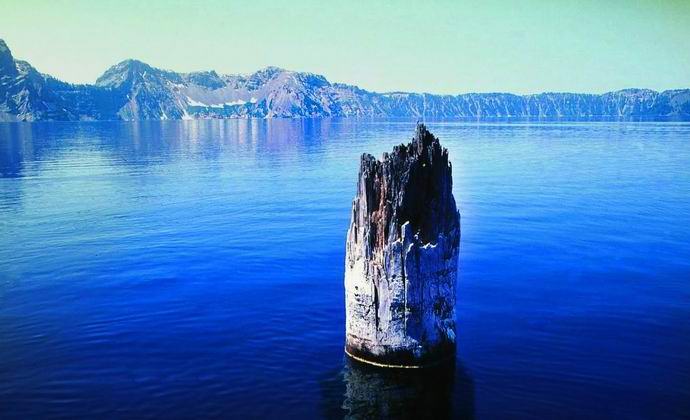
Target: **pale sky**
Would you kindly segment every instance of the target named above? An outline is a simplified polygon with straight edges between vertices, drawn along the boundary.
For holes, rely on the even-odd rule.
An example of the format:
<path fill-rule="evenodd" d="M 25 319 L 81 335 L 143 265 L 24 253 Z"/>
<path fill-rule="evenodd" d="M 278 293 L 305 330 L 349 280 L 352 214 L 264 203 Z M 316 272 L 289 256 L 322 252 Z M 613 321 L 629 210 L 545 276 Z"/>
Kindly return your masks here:
<path fill-rule="evenodd" d="M 110 66 L 129 57 L 139 59 L 157 67 L 178 71 L 215 70 L 221 73 L 248 73 L 269 65 L 321 74 L 333 82 L 351 83 L 373 91 L 407 91 L 440 93 L 495 92 L 531 93 L 544 91 L 601 92 L 631 87 L 643 87 L 659 90 L 690 87 L 690 0 L 630 1 L 604 0 L 458 1 L 343 1 L 197 1 L 157 0 L 79 1 L 0 0 L 0 38 L 5 40 L 16 58 L 27 60 L 39 70 L 69 82 L 91 83 Z"/>

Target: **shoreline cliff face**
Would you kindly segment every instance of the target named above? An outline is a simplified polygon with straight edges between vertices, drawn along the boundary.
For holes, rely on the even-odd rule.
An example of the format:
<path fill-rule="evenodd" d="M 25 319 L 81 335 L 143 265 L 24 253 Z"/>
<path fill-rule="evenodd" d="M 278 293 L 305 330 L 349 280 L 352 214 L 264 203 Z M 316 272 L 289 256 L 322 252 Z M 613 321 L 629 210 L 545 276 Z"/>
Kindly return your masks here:
<path fill-rule="evenodd" d="M 345 277 L 346 311 L 346 351 L 355 358 L 386 365 L 425 365 L 455 354 L 455 286 L 457 275 L 460 234 L 460 219 L 452 192 L 452 171 L 447 152 L 425 126 L 420 124 L 411 143 L 395 146 L 392 153 L 383 155 L 381 162 L 369 154 L 362 155 L 357 194 L 353 202 L 352 217 L 347 237 Z"/>
<path fill-rule="evenodd" d="M 332 117 L 421 118 L 655 118 L 690 119 L 690 89 L 669 90 L 661 92 L 644 89 L 628 89 L 603 94 L 545 93 L 530 95 L 517 95 L 506 93 L 471 93 L 456 95 L 399 92 L 377 93 L 340 83 L 332 83 L 320 75 L 268 67 L 248 75 L 219 74 L 213 71 L 181 73 L 159 69 L 137 60 L 126 60 L 109 68 L 93 85 L 78 85 L 66 83 L 38 71 L 27 62 L 15 59 L 6 44 L 0 39 L 0 120 L 27 121 L 56 120 L 168 120 L 222 118 L 299 118 Z"/>

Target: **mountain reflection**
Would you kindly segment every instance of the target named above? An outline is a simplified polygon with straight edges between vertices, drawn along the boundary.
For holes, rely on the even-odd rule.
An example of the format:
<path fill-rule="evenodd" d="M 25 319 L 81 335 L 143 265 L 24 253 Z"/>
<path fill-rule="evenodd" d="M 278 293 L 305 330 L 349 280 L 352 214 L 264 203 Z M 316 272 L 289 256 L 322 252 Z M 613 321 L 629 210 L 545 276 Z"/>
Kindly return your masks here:
<path fill-rule="evenodd" d="M 474 383 L 462 366 L 452 363 L 430 369 L 390 369 L 374 367 L 346 358 L 343 369 L 333 378 L 322 382 L 324 415 L 329 418 L 392 418 L 415 419 L 423 418 L 446 419 L 452 418 L 469 419 L 474 418 Z"/>

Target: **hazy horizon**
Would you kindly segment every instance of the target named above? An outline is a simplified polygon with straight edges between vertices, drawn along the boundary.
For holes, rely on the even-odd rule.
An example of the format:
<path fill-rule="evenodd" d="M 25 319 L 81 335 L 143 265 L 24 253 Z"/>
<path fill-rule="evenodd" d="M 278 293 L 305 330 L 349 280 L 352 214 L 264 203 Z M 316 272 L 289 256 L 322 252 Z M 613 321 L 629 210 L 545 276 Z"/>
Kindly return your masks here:
<path fill-rule="evenodd" d="M 286 5 L 210 1 L 200 4 L 155 1 L 143 5 L 128 1 L 93 4 L 82 1 L 44 3 L 32 0 L 20 3 L 0 0 L 3 13 L 0 17 L 0 38 L 5 40 L 16 58 L 28 61 L 40 71 L 71 83 L 92 83 L 109 67 L 131 57 L 155 67 L 180 72 L 212 70 L 225 74 L 247 74 L 268 66 L 320 74 L 330 81 L 352 84 L 374 92 L 399 91 L 442 94 L 505 92 L 520 94 L 551 92 L 600 93 L 630 88 L 646 88 L 659 91 L 690 87 L 690 55 L 682 53 L 690 36 L 690 4 L 680 1 L 639 1 L 629 6 L 620 1 L 607 4 L 527 1 L 515 5 L 499 2 L 477 4 L 435 1 L 424 7 L 389 3 L 372 5 L 340 3 L 322 9 L 312 1 L 294 1 Z"/>

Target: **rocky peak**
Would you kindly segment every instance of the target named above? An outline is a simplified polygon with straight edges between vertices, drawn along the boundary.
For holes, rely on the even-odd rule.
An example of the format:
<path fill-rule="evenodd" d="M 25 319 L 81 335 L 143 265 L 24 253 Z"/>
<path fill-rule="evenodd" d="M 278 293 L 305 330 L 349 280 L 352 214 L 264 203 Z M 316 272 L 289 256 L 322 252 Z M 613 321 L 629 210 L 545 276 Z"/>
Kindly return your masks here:
<path fill-rule="evenodd" d="M 144 67 L 144 63 L 136 60 L 129 59 L 121 62 L 107 69 L 96 81 L 96 85 L 100 86 L 117 87 L 121 85 L 134 75 L 143 71 Z"/>
<path fill-rule="evenodd" d="M 215 71 L 211 70 L 212 71 L 203 71 L 188 73 L 185 79 L 189 82 L 195 85 L 204 87 L 213 90 L 221 88 L 227 85 Z"/>
<path fill-rule="evenodd" d="M 284 69 L 276 66 L 268 66 L 259 70 L 254 73 L 255 75 L 259 75 L 270 78 L 275 76 L 277 74 L 282 73 L 288 71 Z"/>
<path fill-rule="evenodd" d="M 4 40 L 0 39 L 0 76 L 16 76 L 17 70 L 15 64 L 14 59 L 10 50 Z"/>
<path fill-rule="evenodd" d="M 118 88 L 123 86 L 135 84 L 138 81 L 157 75 L 160 71 L 141 61 L 133 59 L 127 59 L 111 67 L 101 76 L 96 81 L 96 86 Z"/>
<path fill-rule="evenodd" d="M 258 71 L 252 74 L 248 77 L 246 86 L 248 90 L 254 90 L 258 89 L 282 73 L 286 73 L 286 70 L 277 67 L 269 66 Z"/>

